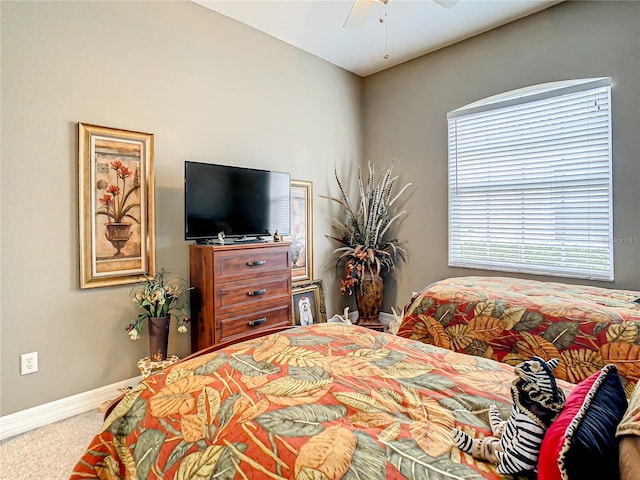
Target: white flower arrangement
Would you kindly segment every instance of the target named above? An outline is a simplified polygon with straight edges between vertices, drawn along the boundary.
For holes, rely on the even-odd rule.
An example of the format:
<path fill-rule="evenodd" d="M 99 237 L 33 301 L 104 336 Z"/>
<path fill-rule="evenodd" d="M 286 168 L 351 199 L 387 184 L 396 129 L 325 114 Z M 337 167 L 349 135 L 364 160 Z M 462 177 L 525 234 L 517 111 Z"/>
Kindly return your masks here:
<path fill-rule="evenodd" d="M 148 277 L 142 285 L 136 287 L 132 290 L 133 302 L 144 311 L 134 321 L 125 328 L 131 340 L 139 340 L 143 321 L 149 318 L 171 316 L 175 317 L 178 323 L 177 333 L 186 333 L 190 319 L 185 315 L 187 283 L 178 277 L 167 281 L 165 271 L 161 270 L 152 277 Z"/>

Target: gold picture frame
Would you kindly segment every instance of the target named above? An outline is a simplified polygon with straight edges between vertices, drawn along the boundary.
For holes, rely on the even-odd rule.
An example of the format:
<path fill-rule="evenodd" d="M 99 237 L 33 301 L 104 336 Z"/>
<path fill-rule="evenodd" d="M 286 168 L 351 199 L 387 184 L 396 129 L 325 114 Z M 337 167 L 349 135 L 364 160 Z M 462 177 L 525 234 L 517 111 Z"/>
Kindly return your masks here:
<path fill-rule="evenodd" d="M 291 242 L 292 274 L 292 281 L 298 281 L 311 280 L 313 277 L 313 186 L 311 181 L 291 180 L 291 234 L 284 237 L 285 241 Z"/>
<path fill-rule="evenodd" d="M 154 134 L 130 131 L 82 123 L 78 123 L 80 285 L 81 289 L 136 283 L 155 272 L 154 172 Z"/>
<path fill-rule="evenodd" d="M 324 297 L 322 280 L 312 280 L 314 281 L 296 283 L 292 285 L 292 325 L 302 326 L 318 323 L 326 323 L 326 309 Z"/>

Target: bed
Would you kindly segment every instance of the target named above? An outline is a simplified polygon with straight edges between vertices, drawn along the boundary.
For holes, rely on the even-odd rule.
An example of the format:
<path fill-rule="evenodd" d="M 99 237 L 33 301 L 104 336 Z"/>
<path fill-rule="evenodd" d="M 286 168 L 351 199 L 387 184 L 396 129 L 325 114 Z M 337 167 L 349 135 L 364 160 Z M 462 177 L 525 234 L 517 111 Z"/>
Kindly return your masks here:
<path fill-rule="evenodd" d="M 562 362 L 555 372 L 557 377 L 573 383 L 579 383 L 608 364 L 615 364 L 628 396 L 640 378 L 640 292 L 500 277 L 483 277 L 471 276 L 445 279 L 431 284 L 414 296 L 405 308 L 398 335 L 455 351 L 492 359 L 514 366 L 535 354 L 547 360 L 558 356 Z"/>
<path fill-rule="evenodd" d="M 511 404 L 509 386 L 514 377 L 511 366 L 355 326 L 330 323 L 295 328 L 230 346 L 216 352 L 195 356 L 148 378 L 126 395 L 110 414 L 74 470 L 71 479 L 108 478 L 244 479 L 248 478 L 355 479 L 501 479 L 492 465 L 478 461 L 452 448 L 451 429 L 455 427 L 480 434 L 490 434 L 486 410 L 493 402 L 507 417 Z"/>
<path fill-rule="evenodd" d="M 117 403 L 75 467 L 70 479 L 290 479 L 364 479 L 469 480 L 513 478 L 499 476 L 494 465 L 474 459 L 452 446 L 451 431 L 455 426 L 475 437 L 489 435 L 488 407 L 495 403 L 505 419 L 511 410 L 510 385 L 515 377 L 512 366 L 494 360 L 466 354 L 353 325 L 329 323 L 280 330 L 264 336 L 197 353 L 144 380 Z M 564 381 L 557 381 L 577 411 L 562 410 L 561 417 L 579 434 L 586 419 L 595 416 L 597 435 L 586 432 L 588 438 L 606 439 L 607 444 L 596 449 L 609 455 L 575 453 L 582 459 L 591 459 L 606 474 L 596 477 L 627 480 L 637 478 L 640 388 L 636 388 L 630 409 L 614 366 L 609 365 L 576 386 Z M 546 435 L 542 445 L 556 470 L 556 456 L 576 448 L 565 448 L 568 436 L 562 428 L 554 435 Z M 618 443 L 615 437 L 618 424 L 624 463 L 622 474 L 618 475 Z M 577 479 L 583 477 L 558 473 L 539 477 L 544 480 Z M 618 383 L 618 393 L 612 396 L 610 380 Z"/>

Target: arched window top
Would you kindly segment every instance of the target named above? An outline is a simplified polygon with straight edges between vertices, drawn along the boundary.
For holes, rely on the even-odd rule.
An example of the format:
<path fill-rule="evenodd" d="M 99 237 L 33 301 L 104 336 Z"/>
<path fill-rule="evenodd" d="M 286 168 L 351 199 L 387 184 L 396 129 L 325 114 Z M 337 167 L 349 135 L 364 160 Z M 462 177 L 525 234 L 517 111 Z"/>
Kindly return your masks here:
<path fill-rule="evenodd" d="M 520 104 L 567 94 L 580 91 L 603 87 L 611 86 L 611 77 L 600 77 L 598 78 L 588 78 L 557 81 L 525 87 L 491 96 L 471 103 L 448 113 L 447 118 L 449 119 L 461 116 Z"/>

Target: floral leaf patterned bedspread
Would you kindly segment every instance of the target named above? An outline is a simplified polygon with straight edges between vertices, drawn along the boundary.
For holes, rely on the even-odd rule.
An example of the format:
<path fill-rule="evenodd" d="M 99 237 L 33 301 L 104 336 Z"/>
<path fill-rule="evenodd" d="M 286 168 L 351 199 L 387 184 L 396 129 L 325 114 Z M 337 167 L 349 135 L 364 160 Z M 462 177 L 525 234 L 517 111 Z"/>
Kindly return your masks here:
<path fill-rule="evenodd" d="M 640 292 L 499 277 L 457 277 L 433 283 L 415 296 L 407 307 L 398 335 L 456 351 L 493 359 L 514 365 L 535 355 L 548 359 L 556 357 L 561 359 L 561 365 L 554 371 L 557 377 L 577 384 L 610 362 L 616 365 L 629 396 L 640 376 Z"/>
<path fill-rule="evenodd" d="M 133 479 L 161 478 L 190 479 L 380 479 L 469 480 L 501 478 L 490 464 L 475 461 L 452 446 L 450 431 L 455 426 L 469 432 L 490 434 L 486 410 L 491 403 L 498 405 L 506 419 L 510 409 L 509 387 L 514 377 L 510 366 L 354 326 L 331 324 L 316 324 L 242 343 L 179 363 L 146 379 L 124 397 L 105 422 L 74 469 L 71 479 Z"/>

